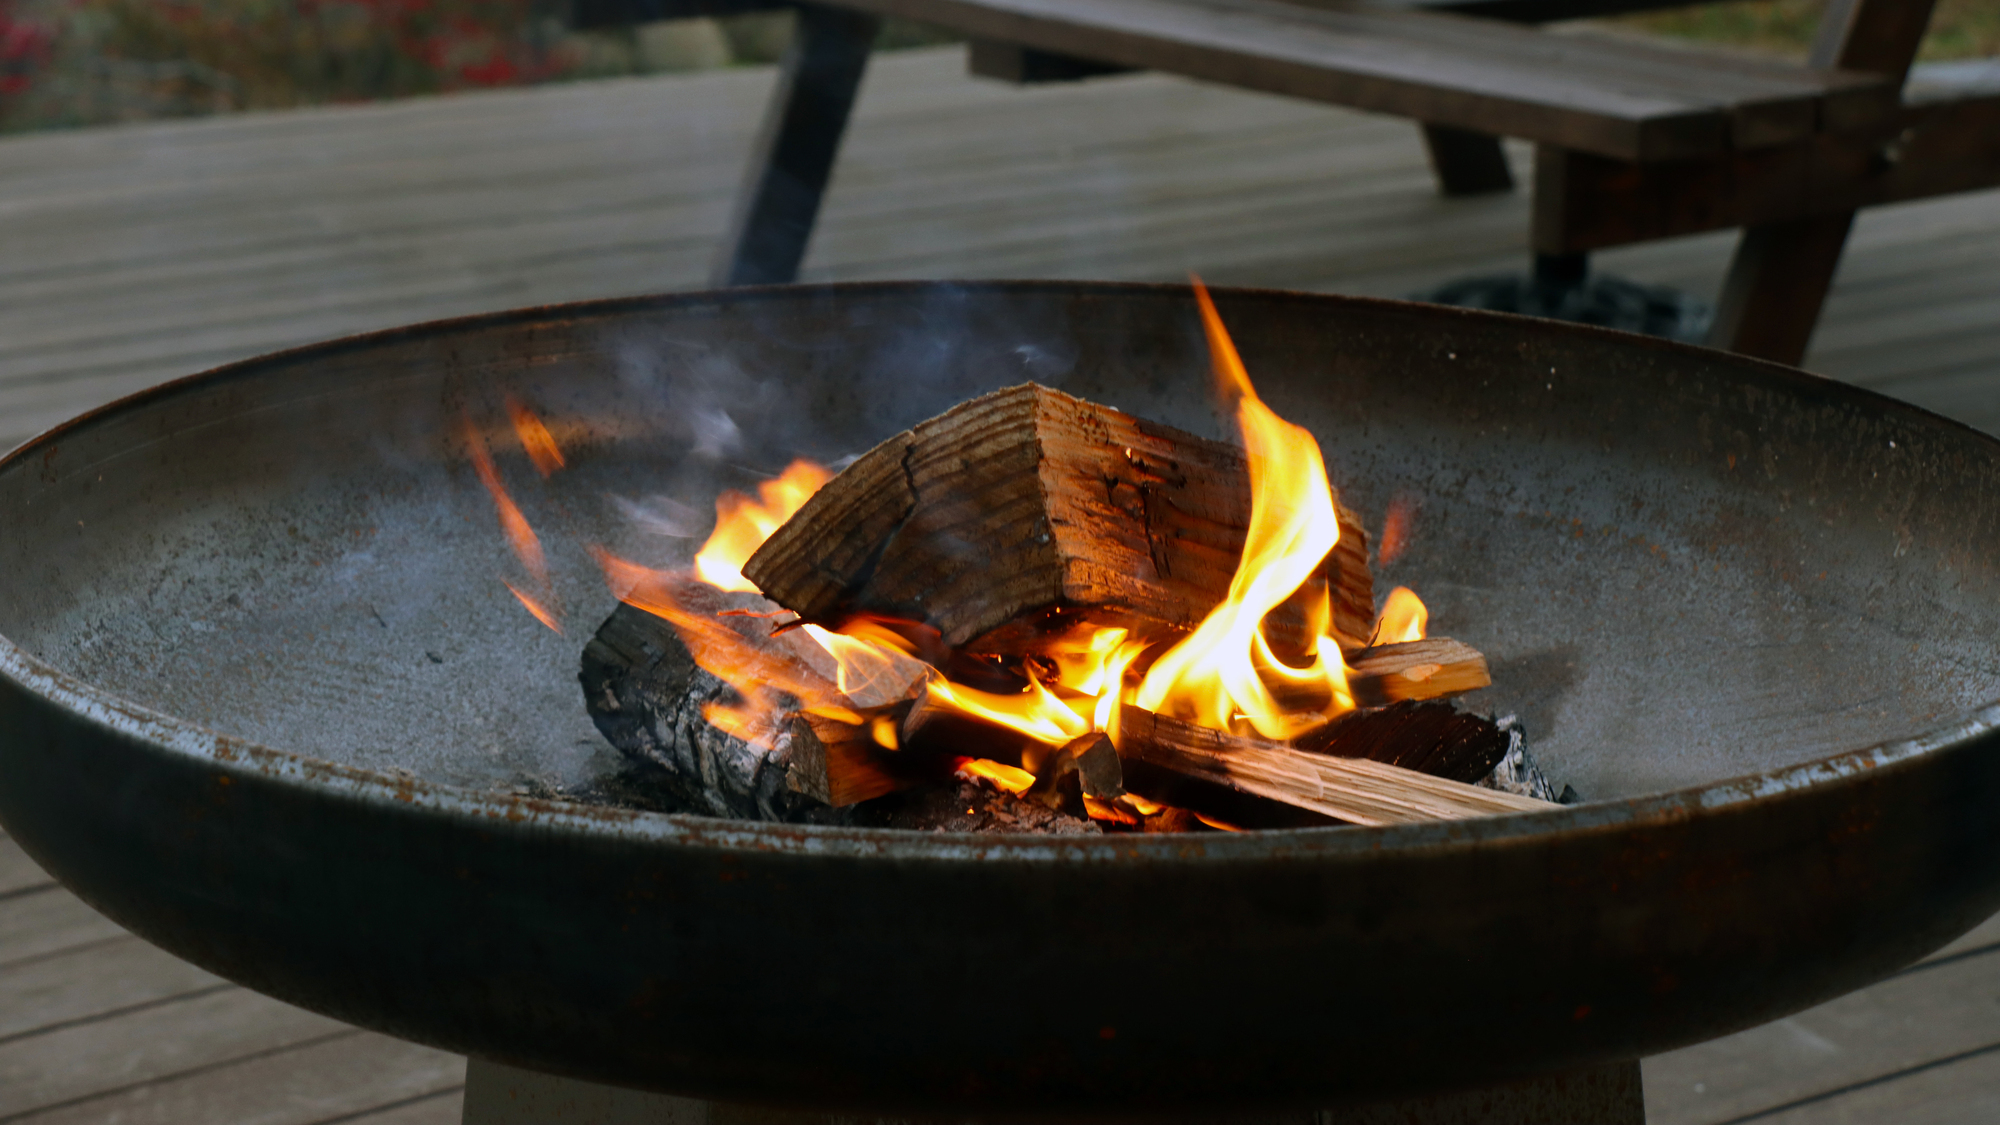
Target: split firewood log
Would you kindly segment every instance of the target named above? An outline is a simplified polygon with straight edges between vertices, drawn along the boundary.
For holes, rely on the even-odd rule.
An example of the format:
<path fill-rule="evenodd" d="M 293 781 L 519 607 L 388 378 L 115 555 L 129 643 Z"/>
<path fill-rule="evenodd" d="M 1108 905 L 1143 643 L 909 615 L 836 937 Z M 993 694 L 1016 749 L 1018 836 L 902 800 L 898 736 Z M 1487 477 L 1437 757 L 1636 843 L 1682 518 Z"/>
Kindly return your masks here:
<path fill-rule="evenodd" d="M 769 598 L 812 622 L 834 626 L 858 613 L 925 622 L 953 649 L 1006 654 L 1030 651 L 1037 640 L 1082 618 L 1154 638 L 1191 630 L 1225 595 L 1239 560 L 1251 508 L 1247 463 L 1243 451 L 1030 383 L 974 399 L 883 442 L 829 482 L 752 556 L 743 571 Z M 1352 513 L 1340 509 L 1340 542 L 1323 566 L 1337 639 L 1347 648 L 1364 647 L 1375 620 L 1366 534 Z M 1309 639 L 1297 598 L 1270 616 L 1267 626 L 1276 645 L 1302 648 Z"/>
<path fill-rule="evenodd" d="M 1351 823 L 1372 826 L 1539 811 L 1558 807 L 1551 803 L 1514 793 L 1468 784 L 1361 757 L 1336 757 L 1254 737 L 1239 736 L 1195 725 L 1128 705 L 1121 709 L 1118 747 L 1121 757 Z"/>
<path fill-rule="evenodd" d="M 1462 642 L 1442 637 L 1375 646 L 1347 659 L 1350 670 L 1348 682 L 1360 707 L 1377 707 L 1402 701 L 1436 699 L 1483 688 L 1492 684 L 1489 669 L 1482 654 Z"/>

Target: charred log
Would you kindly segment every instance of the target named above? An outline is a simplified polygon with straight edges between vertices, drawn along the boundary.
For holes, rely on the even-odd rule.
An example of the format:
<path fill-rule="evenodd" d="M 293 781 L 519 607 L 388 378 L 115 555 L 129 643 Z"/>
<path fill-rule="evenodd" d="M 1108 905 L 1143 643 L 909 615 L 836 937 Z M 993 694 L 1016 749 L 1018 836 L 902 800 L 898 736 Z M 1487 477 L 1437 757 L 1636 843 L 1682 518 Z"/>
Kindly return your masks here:
<path fill-rule="evenodd" d="M 1294 745 L 1302 750 L 1334 757 L 1373 761 L 1469 785 L 1488 777 L 1506 756 L 1514 740 L 1491 719 L 1458 710 L 1447 702 L 1403 702 L 1376 710 L 1353 712 L 1295 741 Z"/>
<path fill-rule="evenodd" d="M 622 603 L 584 649 L 580 679 L 589 713 L 603 736 L 629 760 L 652 768 L 662 792 L 686 811 L 744 819 L 831 822 L 830 811 L 914 784 L 915 779 L 897 772 L 867 729 L 799 712 L 776 720 L 768 737 L 755 743 L 726 732 L 704 716 L 711 707 L 740 705 L 735 689 L 699 665 L 675 628 L 661 617 Z"/>
<path fill-rule="evenodd" d="M 965 780 L 957 780 L 892 794 L 851 809 L 847 822 L 858 826 L 896 828 L 926 831 L 1055 835 L 1095 835 L 1101 830 L 1083 815 L 1080 803 L 1072 810 L 1020 798 L 987 784 Z"/>
<path fill-rule="evenodd" d="M 1515 716 L 1509 715 L 1495 720 L 1495 726 L 1507 739 L 1506 748 L 1500 760 L 1491 771 L 1476 783 L 1485 787 L 1567 805 L 1582 800 L 1572 787 L 1564 785 L 1559 792 L 1549 780 L 1526 745 L 1525 728 Z"/>

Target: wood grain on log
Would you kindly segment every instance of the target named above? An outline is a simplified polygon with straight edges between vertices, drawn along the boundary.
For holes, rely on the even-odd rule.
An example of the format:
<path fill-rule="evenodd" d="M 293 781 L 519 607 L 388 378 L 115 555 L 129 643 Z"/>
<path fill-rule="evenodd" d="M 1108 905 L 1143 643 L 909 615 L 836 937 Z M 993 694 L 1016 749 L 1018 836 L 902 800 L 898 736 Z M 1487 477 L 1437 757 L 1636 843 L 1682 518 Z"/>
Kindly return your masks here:
<path fill-rule="evenodd" d="M 1127 705 L 1120 714 L 1119 752 L 1123 757 L 1356 824 L 1374 826 L 1549 810 L 1558 806 L 1535 799 L 1440 778 L 1375 761 L 1332 757 L 1256 738 L 1237 736 L 1187 723 Z"/>
<path fill-rule="evenodd" d="M 827 484 L 748 561 L 743 572 L 774 601 L 817 623 L 834 624 L 861 613 L 923 621 L 939 630 L 946 645 L 978 652 L 1016 653 L 1080 618 L 1161 638 L 1192 629 L 1226 593 L 1240 556 L 1250 509 L 1247 461 L 1241 450 L 1028 383 L 970 401 L 880 444 Z M 1335 630 L 1344 647 L 1364 645 L 1375 616 L 1366 533 L 1352 514 L 1342 509 L 1340 541 L 1324 567 L 1333 598 Z M 1274 643 L 1304 647 L 1304 617 L 1289 604 L 1267 619 Z"/>

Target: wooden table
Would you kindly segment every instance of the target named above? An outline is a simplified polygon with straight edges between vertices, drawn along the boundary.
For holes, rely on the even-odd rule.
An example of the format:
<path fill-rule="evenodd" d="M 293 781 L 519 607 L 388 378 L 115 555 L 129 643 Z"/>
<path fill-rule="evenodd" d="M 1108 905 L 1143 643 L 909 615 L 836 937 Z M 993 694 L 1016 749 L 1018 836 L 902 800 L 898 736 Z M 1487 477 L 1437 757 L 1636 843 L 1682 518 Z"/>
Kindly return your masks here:
<path fill-rule="evenodd" d="M 797 29 L 713 278 L 718 285 L 781 282 L 795 278 L 881 16 L 899 16 L 949 28 L 971 37 L 974 71 L 1018 81 L 1064 80 L 1139 68 L 1404 117 L 1423 123 L 1436 173 L 1446 193 L 1466 194 L 1512 187 L 1496 137 L 1521 137 L 1537 144 L 1532 243 L 1539 269 L 1553 277 L 1581 277 L 1590 250 L 1741 225 L 1744 234 L 1724 288 L 1709 343 L 1791 364 L 1802 358 L 1858 207 L 2000 184 L 2000 92 L 1958 88 L 1905 99 L 1904 79 L 1929 20 L 1932 0 L 1832 0 L 1809 59 L 1799 64 L 1612 38 L 1554 34 L 1528 25 L 1557 19 L 1679 5 L 1687 0 L 845 0 L 837 7 L 761 0 L 578 0 L 577 19 L 584 25 L 797 6 Z"/>

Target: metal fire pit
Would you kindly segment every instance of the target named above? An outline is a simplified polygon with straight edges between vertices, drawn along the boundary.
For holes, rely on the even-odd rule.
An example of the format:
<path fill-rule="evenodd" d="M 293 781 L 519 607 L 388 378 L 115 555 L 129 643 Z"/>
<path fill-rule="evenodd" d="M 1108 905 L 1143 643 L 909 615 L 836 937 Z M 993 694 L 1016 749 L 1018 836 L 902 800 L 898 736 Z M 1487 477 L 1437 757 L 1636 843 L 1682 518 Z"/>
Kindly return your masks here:
<path fill-rule="evenodd" d="M 1317 432 L 1344 498 L 1375 526 L 1398 495 L 1418 503 L 1411 546 L 1381 577 L 1419 588 L 1438 628 L 1490 654 L 1496 684 L 1473 704 L 1522 714 L 1544 767 L 1588 803 L 1532 816 L 1401 828 L 1056 840 L 779 827 L 645 813 L 560 799 L 613 769 L 575 686 L 579 647 L 612 605 L 581 544 L 681 563 L 694 541 L 651 536 L 620 500 L 670 519 L 801 454 L 833 460 L 977 392 L 1030 379 L 1212 435 L 1205 348 L 1185 289 L 1081 284 L 886 284 L 699 294 L 524 311 L 382 333 L 253 360 L 144 393 L 41 437 L 0 462 L 0 817 L 32 857 L 117 922 L 215 973 L 343 1020 L 517 1067 L 698 1097 L 945 1114 L 1281 1108 L 1469 1086 L 1640 1057 L 1796 1011 L 1888 974 L 2000 908 L 2000 657 L 2000 444 L 1874 394 L 1763 363 L 1595 329 L 1391 302 L 1237 291 L 1218 301 L 1271 405 Z M 550 545 L 571 633 L 543 630 L 499 583 L 515 572 L 464 447 L 466 418 L 487 432 L 514 492 Z M 504 443 L 506 393 L 547 416 L 572 466 L 544 483 Z"/>

